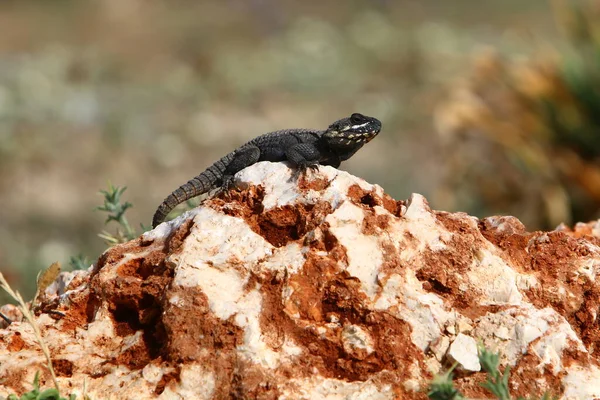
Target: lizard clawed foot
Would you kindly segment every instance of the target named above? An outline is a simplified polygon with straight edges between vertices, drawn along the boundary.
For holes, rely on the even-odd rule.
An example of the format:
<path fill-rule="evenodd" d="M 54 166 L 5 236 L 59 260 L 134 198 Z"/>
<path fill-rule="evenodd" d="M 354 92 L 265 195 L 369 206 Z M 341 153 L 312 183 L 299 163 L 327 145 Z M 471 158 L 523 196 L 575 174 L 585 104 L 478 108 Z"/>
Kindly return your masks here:
<path fill-rule="evenodd" d="M 231 189 L 235 188 L 233 176 L 227 176 L 223 178 L 223 182 L 219 190 L 219 193 L 223 195 L 226 199 L 230 199 L 230 193 Z"/>
<path fill-rule="evenodd" d="M 315 171 L 317 171 L 319 167 L 319 163 L 310 163 L 306 163 L 300 164 L 296 166 L 293 175 L 292 175 L 294 179 L 299 179 L 302 177 L 306 177 L 308 170 Z"/>

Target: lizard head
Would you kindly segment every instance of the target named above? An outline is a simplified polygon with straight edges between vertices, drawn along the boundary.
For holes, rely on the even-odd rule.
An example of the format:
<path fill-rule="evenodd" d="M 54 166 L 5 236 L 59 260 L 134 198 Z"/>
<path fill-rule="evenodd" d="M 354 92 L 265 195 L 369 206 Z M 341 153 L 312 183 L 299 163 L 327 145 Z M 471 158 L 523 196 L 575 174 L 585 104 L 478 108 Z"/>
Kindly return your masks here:
<path fill-rule="evenodd" d="M 373 139 L 380 131 L 382 125 L 380 121 L 375 118 L 366 116 L 358 113 L 355 113 L 350 116 L 339 120 L 330 125 L 323 135 L 328 144 L 333 147 L 350 147 L 361 146 Z"/>

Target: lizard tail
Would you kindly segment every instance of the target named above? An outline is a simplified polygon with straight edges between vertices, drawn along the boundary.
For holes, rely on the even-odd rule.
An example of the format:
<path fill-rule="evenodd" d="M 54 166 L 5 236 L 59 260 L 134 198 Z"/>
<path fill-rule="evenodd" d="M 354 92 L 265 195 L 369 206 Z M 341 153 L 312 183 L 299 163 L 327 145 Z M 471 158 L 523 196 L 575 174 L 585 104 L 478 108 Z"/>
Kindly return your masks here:
<path fill-rule="evenodd" d="M 215 187 L 216 184 L 222 181 L 223 172 L 225 167 L 218 161 L 201 174 L 193 178 L 181 186 L 164 199 L 154 214 L 152 224 L 153 228 L 162 223 L 170 212 L 178 205 L 192 198 L 206 193 Z"/>
<path fill-rule="evenodd" d="M 192 198 L 204 193 L 208 190 L 202 180 L 201 181 L 202 176 L 198 176 L 193 178 L 186 183 L 182 185 L 168 196 L 164 200 L 160 205 L 154 214 L 152 224 L 153 228 L 164 221 L 168 214 L 178 205 Z"/>

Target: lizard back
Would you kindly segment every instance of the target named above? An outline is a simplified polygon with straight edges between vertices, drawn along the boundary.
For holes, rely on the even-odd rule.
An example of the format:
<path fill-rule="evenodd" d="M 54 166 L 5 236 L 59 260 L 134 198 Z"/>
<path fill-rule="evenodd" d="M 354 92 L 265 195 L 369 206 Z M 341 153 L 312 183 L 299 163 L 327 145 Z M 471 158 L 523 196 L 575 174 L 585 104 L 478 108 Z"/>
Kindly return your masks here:
<path fill-rule="evenodd" d="M 234 174 L 259 161 L 269 161 L 273 162 L 288 161 L 298 169 L 303 170 L 321 165 L 330 165 L 337 168 L 342 161 L 348 159 L 367 142 L 377 135 L 381 128 L 381 122 L 374 118 L 355 113 L 348 117 L 337 121 L 330 125 L 327 130 L 299 129 L 285 129 L 264 134 L 249 141 L 214 163 L 204 171 L 181 186 L 164 199 L 154 214 L 152 225 L 154 227 L 161 223 L 176 206 L 192 198 L 218 188 L 228 189 L 232 183 Z"/>

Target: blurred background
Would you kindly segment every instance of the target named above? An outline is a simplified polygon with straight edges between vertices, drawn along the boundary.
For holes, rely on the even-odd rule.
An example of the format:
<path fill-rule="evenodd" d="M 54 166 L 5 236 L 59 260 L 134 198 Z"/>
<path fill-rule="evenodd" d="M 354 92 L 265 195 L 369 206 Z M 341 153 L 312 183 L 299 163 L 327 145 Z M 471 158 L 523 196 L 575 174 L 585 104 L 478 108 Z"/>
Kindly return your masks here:
<path fill-rule="evenodd" d="M 140 224 L 149 225 L 154 210 L 166 195 L 244 141 L 271 130 L 297 127 L 323 129 L 334 120 L 358 111 L 382 119 L 384 131 L 341 168 L 381 186 L 397 200 L 416 192 L 424 194 L 435 209 L 466 212 L 480 217 L 496 214 L 513 214 L 532 231 L 597 218 L 600 201 L 600 132 L 600 1 L 494 0 L 414 0 L 314 1 L 268 0 L 176 1 L 142 0 L 48 1 L 2 0 L 0 8 L 0 271 L 30 299 L 38 271 L 59 260 L 64 268 L 90 266 L 107 246 L 97 233 L 116 230 L 115 223 L 105 226 L 106 213 L 93 210 L 104 201 L 98 192 L 110 183 L 127 187 L 121 198 L 134 206 L 126 212 L 130 225 L 140 233 Z"/>

